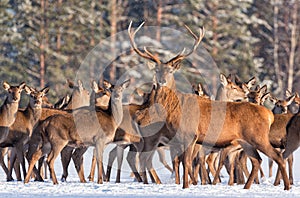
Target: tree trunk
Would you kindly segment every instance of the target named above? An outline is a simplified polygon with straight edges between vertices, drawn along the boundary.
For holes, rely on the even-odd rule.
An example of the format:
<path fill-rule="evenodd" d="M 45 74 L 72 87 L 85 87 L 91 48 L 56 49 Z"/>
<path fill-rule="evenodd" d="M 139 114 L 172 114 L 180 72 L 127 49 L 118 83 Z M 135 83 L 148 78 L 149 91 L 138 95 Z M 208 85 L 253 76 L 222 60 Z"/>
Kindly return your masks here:
<path fill-rule="evenodd" d="M 61 29 L 59 26 L 57 29 L 57 33 L 56 48 L 57 52 L 59 52 L 61 48 Z M 57 11 L 58 9 L 60 14 L 61 13 L 62 5 L 62 0 L 58 0 L 57 5 Z"/>
<path fill-rule="evenodd" d="M 45 0 L 41 0 L 41 15 L 42 15 L 40 23 L 40 47 L 39 45 L 40 51 L 40 87 L 44 87 L 45 85 L 45 51 L 45 42 L 44 44 L 45 36 L 45 22 L 44 24 L 45 16 Z"/>
<path fill-rule="evenodd" d="M 162 11 L 162 2 L 161 0 L 157 0 L 157 27 L 156 36 L 156 40 L 160 42 L 161 40 L 161 27 Z"/>
<path fill-rule="evenodd" d="M 287 89 L 291 91 L 293 90 L 294 68 L 295 54 L 297 42 L 297 19 L 298 7 L 298 3 L 296 2 L 295 1 L 293 6 L 292 13 L 292 17 L 291 34 L 290 41 L 291 45 L 289 57 L 289 63 L 288 76 Z"/>
<path fill-rule="evenodd" d="M 276 91 L 278 93 L 282 92 L 283 86 L 283 84 L 281 76 L 281 71 L 280 69 L 278 56 L 279 44 L 278 26 L 278 22 L 279 4 L 279 0 L 274 0 L 274 14 L 273 18 L 274 28 L 274 44 L 273 55 L 274 61 L 275 73 L 278 85 L 278 87 Z"/>
<path fill-rule="evenodd" d="M 111 60 L 114 60 L 116 57 L 116 53 L 115 49 L 116 43 L 117 23 L 117 0 L 111 0 L 111 35 Z M 114 62 L 113 64 L 112 62 L 109 74 L 110 81 L 113 82 L 115 80 L 116 76 L 116 70 Z"/>

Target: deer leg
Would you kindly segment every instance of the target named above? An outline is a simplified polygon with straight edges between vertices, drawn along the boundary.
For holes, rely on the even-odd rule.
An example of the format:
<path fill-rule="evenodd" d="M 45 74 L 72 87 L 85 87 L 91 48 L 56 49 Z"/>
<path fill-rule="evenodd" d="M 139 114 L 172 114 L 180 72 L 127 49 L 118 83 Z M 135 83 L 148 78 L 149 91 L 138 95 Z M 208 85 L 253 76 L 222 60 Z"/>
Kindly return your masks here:
<path fill-rule="evenodd" d="M 40 149 L 36 151 L 35 152 L 30 158 L 28 161 L 29 161 L 29 165 L 28 170 L 26 176 L 24 180 L 24 183 L 28 183 L 30 179 L 32 173 L 33 167 L 34 169 L 35 164 L 40 158 L 42 155 L 42 150 Z"/>
<path fill-rule="evenodd" d="M 161 184 L 161 181 L 153 167 L 152 161 L 153 159 L 154 151 L 151 151 L 151 153 L 148 157 L 147 161 L 146 165 L 147 163 L 147 169 L 149 170 L 149 174 L 151 178 L 153 183 L 160 184 Z"/>
<path fill-rule="evenodd" d="M 102 142 L 97 142 L 95 148 L 96 157 L 97 161 L 98 173 L 98 179 L 97 183 L 99 184 L 103 184 L 103 162 L 102 164 L 103 156 L 104 146 Z"/>
<path fill-rule="evenodd" d="M 81 183 L 86 183 L 85 177 L 84 175 L 83 160 L 83 156 L 85 152 L 86 152 L 88 148 L 86 147 L 79 147 L 81 148 L 76 148 L 72 155 L 72 159 L 73 161 Z"/>
<path fill-rule="evenodd" d="M 21 176 L 20 175 L 20 168 L 18 163 L 17 165 L 18 161 L 16 160 L 17 158 L 15 148 L 11 148 L 10 155 L 10 157 L 8 169 L 7 181 L 13 181 L 12 172 L 15 167 L 16 178 L 17 177 Z"/>
<path fill-rule="evenodd" d="M 269 142 L 270 141 L 265 142 L 260 142 L 265 144 L 261 145 L 257 141 L 258 149 L 266 155 L 271 158 L 277 163 L 279 168 L 282 175 L 282 177 L 284 181 L 284 188 L 285 190 L 289 190 L 290 188 L 290 183 L 288 178 L 287 173 L 285 169 L 285 164 L 283 159 L 279 151 L 278 151 L 274 148 L 273 148 Z"/>
<path fill-rule="evenodd" d="M 139 160 L 141 172 L 141 174 L 143 181 L 144 184 L 148 184 L 148 181 L 146 171 L 146 166 L 147 154 L 148 156 L 147 152 L 141 152 L 139 155 Z"/>
<path fill-rule="evenodd" d="M 244 174 L 243 174 L 244 172 L 243 163 L 247 163 L 241 160 L 247 159 L 246 160 L 248 159 L 243 157 L 244 155 L 244 151 L 242 151 L 244 150 L 240 151 L 238 155 L 235 159 L 236 160 L 235 162 L 238 168 L 238 179 L 237 184 L 245 184 Z"/>
<path fill-rule="evenodd" d="M 166 161 L 165 157 L 165 153 L 163 149 L 164 148 L 157 148 L 157 151 L 159 158 L 160 161 L 172 174 L 173 170 L 168 164 Z"/>
<path fill-rule="evenodd" d="M 45 159 L 45 156 L 41 157 L 38 161 L 38 171 L 36 171 L 40 174 L 35 174 L 35 181 L 43 181 L 43 178 L 40 176 L 44 174 L 44 179 L 46 179 L 47 173 L 46 174 L 47 166 L 43 166 L 45 167 L 42 166 L 46 164 L 44 163 Z"/>
<path fill-rule="evenodd" d="M 273 160 L 269 158 L 268 161 L 269 173 L 269 177 L 272 177 L 273 174 L 272 169 L 273 164 Z"/>
<path fill-rule="evenodd" d="M 109 156 L 108 161 L 106 175 L 106 182 L 109 182 L 110 180 L 112 166 L 114 161 L 117 156 L 118 145 L 116 146 L 109 152 Z"/>
<path fill-rule="evenodd" d="M 116 183 L 120 183 L 121 172 L 121 168 L 123 161 L 124 148 L 120 147 L 117 147 L 117 162 L 118 166 L 116 179 Z"/>
<path fill-rule="evenodd" d="M 289 176 L 290 184 L 293 185 L 293 154 L 292 154 L 287 158 L 289 171 Z"/>
<path fill-rule="evenodd" d="M 219 176 L 221 169 L 223 166 L 227 156 L 232 147 L 232 146 L 224 148 L 221 152 L 220 150 L 220 155 L 219 164 L 214 176 L 214 178 L 212 184 L 215 185 L 217 184 Z"/>
<path fill-rule="evenodd" d="M 198 181 L 198 174 L 201 180 L 202 179 L 200 167 L 199 156 L 198 156 L 196 157 L 192 160 L 192 164 L 194 176 L 195 180 Z M 192 184 L 192 180 L 190 180 L 189 184 Z"/>
<path fill-rule="evenodd" d="M 94 177 L 96 165 L 96 160 L 97 162 L 95 155 L 95 151 L 94 149 L 94 153 L 92 158 L 91 167 L 90 173 L 88 177 L 89 181 L 94 181 Z"/>
<path fill-rule="evenodd" d="M 199 161 L 200 165 L 200 170 L 201 184 L 204 185 L 208 184 L 208 183 L 210 184 L 211 183 L 208 173 L 206 169 L 205 162 L 205 154 L 203 151 L 202 155 L 200 151 Z"/>
<path fill-rule="evenodd" d="M 49 171 L 52 178 L 52 181 L 54 185 L 58 184 L 58 183 L 55 172 L 54 168 L 54 164 L 55 160 L 60 153 L 67 144 L 67 141 L 63 142 L 56 142 L 53 144 L 51 146 L 52 149 L 48 156 L 47 161 L 49 167 Z"/>
<path fill-rule="evenodd" d="M 193 150 L 196 143 L 196 139 L 194 139 L 192 143 L 186 147 L 186 149 L 183 154 L 184 154 L 183 165 L 184 170 L 183 181 L 183 188 L 187 188 L 189 187 L 188 176 L 189 175 L 192 181 L 193 185 L 197 185 L 197 181 L 195 179 L 193 174 L 191 165 Z"/>
<path fill-rule="evenodd" d="M 229 160 L 229 178 L 228 185 L 232 186 L 234 183 L 234 173 L 236 168 L 235 165 L 236 151 L 235 151 L 231 153 L 230 152 L 228 156 Z"/>
<path fill-rule="evenodd" d="M 8 150 L 7 146 L 6 148 L 0 148 L 0 164 L 6 175 L 8 175 L 8 171 L 9 172 L 7 167 L 4 161 L 4 157 Z"/>
<path fill-rule="evenodd" d="M 215 163 L 219 164 L 216 162 L 220 160 L 217 160 L 218 157 L 219 159 L 219 153 L 217 152 L 213 152 L 209 154 L 206 160 L 206 162 L 208 166 L 208 171 L 213 175 L 211 176 L 215 176 L 216 174 L 217 167 L 216 169 L 214 168 L 219 166 L 215 166 Z M 220 177 L 219 175 L 216 179 L 216 183 L 220 183 L 221 181 Z"/>
<path fill-rule="evenodd" d="M 135 145 L 130 145 L 130 148 L 126 159 L 134 175 L 138 182 L 142 182 L 143 181 L 141 177 L 141 176 L 137 170 L 136 161 L 136 157 L 137 151 L 135 147 L 133 146 Z"/>
<path fill-rule="evenodd" d="M 68 175 L 68 168 L 72 155 L 72 151 L 73 153 L 74 148 L 69 146 L 67 146 L 63 148 L 61 152 L 61 160 L 63 169 L 63 173 L 61 179 L 62 182 L 65 182 Z"/>

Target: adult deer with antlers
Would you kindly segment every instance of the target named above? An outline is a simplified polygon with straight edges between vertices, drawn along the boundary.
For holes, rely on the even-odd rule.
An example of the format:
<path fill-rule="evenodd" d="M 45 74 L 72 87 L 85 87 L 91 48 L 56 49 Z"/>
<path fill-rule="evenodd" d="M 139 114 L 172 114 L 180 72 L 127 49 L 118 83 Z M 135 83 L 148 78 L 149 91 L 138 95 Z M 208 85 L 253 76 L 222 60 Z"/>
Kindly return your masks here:
<path fill-rule="evenodd" d="M 215 148 L 223 148 L 230 145 L 237 144 L 241 144 L 244 150 L 249 157 L 252 163 L 252 171 L 244 188 L 249 189 L 258 171 L 261 159 L 256 149 L 262 152 L 277 162 L 284 179 L 285 190 L 289 190 L 290 186 L 282 157 L 270 144 L 268 134 L 272 123 L 274 119 L 272 112 L 264 107 L 244 102 L 237 103 L 233 102 L 216 102 L 204 99 L 192 94 L 183 94 L 171 89 L 166 86 L 168 79 L 173 78 L 173 73 L 179 69 L 182 61 L 194 52 L 197 48 L 204 36 L 204 29 L 200 29 L 200 33 L 198 37 L 187 27 L 186 27 L 190 34 L 194 37 L 195 41 L 193 48 L 189 53 L 185 54 L 181 53 L 170 60 L 166 62 L 162 62 L 145 48 L 143 52 L 138 49 L 134 41 L 134 36 L 141 27 L 141 25 L 135 32 L 131 33 L 131 24 L 128 29 L 131 44 L 135 52 L 141 56 L 156 63 L 155 66 L 155 73 L 158 84 L 152 105 L 157 103 L 155 110 L 165 112 L 165 123 L 168 129 L 163 135 L 166 139 L 170 137 L 168 144 L 183 148 L 183 165 L 184 169 L 183 188 L 189 187 L 188 176 L 189 174 L 194 184 L 198 183 L 194 179 L 191 168 L 191 157 L 195 143 L 201 144 Z M 137 119 L 140 124 L 148 124 L 151 119 L 149 107 L 139 112 Z"/>

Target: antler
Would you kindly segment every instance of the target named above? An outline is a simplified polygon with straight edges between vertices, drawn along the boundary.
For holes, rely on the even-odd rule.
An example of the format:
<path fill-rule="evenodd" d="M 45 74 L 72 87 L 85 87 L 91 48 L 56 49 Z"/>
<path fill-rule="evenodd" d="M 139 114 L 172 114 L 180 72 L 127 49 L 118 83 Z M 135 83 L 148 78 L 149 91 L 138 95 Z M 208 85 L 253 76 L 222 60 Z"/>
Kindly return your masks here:
<path fill-rule="evenodd" d="M 131 31 L 132 21 L 131 21 L 128 28 L 128 32 L 130 40 L 131 45 L 134 51 L 139 55 L 144 58 L 148 59 L 157 63 L 161 63 L 161 61 L 154 55 L 147 50 L 145 46 L 144 49 L 145 52 L 141 52 L 137 47 L 134 41 L 134 38 L 135 34 L 139 31 L 142 26 L 143 26 L 144 22 L 142 22 L 138 28 L 133 32 Z"/>
<path fill-rule="evenodd" d="M 198 36 L 194 33 L 193 32 L 187 25 L 184 25 L 185 27 L 188 31 L 193 37 L 195 40 L 195 44 L 194 42 L 193 48 L 189 53 L 185 54 L 184 55 L 185 49 L 185 48 L 183 49 L 181 53 L 180 53 L 176 56 L 167 62 L 167 64 L 170 63 L 174 63 L 180 60 L 186 59 L 185 58 L 193 53 L 197 48 L 205 35 L 205 30 L 203 26 L 203 28 L 199 28 L 199 36 Z"/>

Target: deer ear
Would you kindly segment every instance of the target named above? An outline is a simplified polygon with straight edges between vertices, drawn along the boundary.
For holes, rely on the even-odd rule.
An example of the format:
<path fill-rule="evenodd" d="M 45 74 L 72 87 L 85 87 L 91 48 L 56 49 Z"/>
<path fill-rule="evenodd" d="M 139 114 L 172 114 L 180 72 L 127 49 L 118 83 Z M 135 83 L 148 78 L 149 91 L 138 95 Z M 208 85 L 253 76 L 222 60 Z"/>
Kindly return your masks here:
<path fill-rule="evenodd" d="M 27 95 L 31 94 L 32 90 L 29 86 L 25 86 L 24 89 L 26 94 L 29 94 Z"/>
<path fill-rule="evenodd" d="M 241 85 L 243 83 L 237 75 L 234 75 L 235 79 L 235 83 L 238 85 Z M 227 78 L 228 78 L 228 77 L 227 76 Z"/>
<path fill-rule="evenodd" d="M 3 87 L 6 91 L 7 90 L 10 88 L 9 82 L 8 84 L 5 80 L 3 83 Z"/>
<path fill-rule="evenodd" d="M 260 94 L 262 95 L 266 93 L 267 91 L 267 85 L 265 85 L 259 89 Z"/>
<path fill-rule="evenodd" d="M 275 103 L 279 100 L 278 99 L 271 95 L 270 94 L 269 99 L 273 104 L 277 104 Z"/>
<path fill-rule="evenodd" d="M 80 92 L 83 91 L 84 87 L 83 89 L 83 84 L 81 80 L 78 80 L 78 87 Z"/>
<path fill-rule="evenodd" d="M 43 92 L 44 96 L 45 95 L 49 92 L 50 88 L 49 87 L 46 87 L 40 91 Z"/>
<path fill-rule="evenodd" d="M 245 95 L 249 94 L 250 90 L 246 84 L 244 82 L 242 85 L 242 88 L 245 93 Z"/>
<path fill-rule="evenodd" d="M 105 89 L 109 89 L 113 88 L 113 85 L 109 82 L 105 80 L 103 81 L 103 85 Z"/>
<path fill-rule="evenodd" d="M 145 92 L 141 89 L 140 88 L 136 88 L 136 92 L 139 96 L 143 97 L 141 96 L 144 96 Z"/>
<path fill-rule="evenodd" d="M 223 86 L 227 86 L 228 84 L 228 80 L 224 74 L 220 74 L 220 81 Z"/>
<path fill-rule="evenodd" d="M 292 97 L 292 92 L 290 90 L 286 90 L 285 95 L 286 98 L 290 97 L 291 95 Z"/>
<path fill-rule="evenodd" d="M 252 77 L 248 82 L 246 82 L 248 88 L 251 89 L 256 83 L 256 77 Z"/>
<path fill-rule="evenodd" d="M 153 62 L 148 61 L 147 64 L 147 65 L 149 69 L 150 70 L 154 70 L 155 69 L 155 65 L 157 65 Z"/>
<path fill-rule="evenodd" d="M 295 95 L 294 95 L 290 96 L 290 97 L 286 99 L 287 105 L 288 106 L 294 101 L 295 97 Z"/>
<path fill-rule="evenodd" d="M 19 84 L 19 88 L 21 89 L 25 89 L 23 88 L 27 85 L 25 84 L 27 83 L 23 82 Z"/>
<path fill-rule="evenodd" d="M 125 81 L 119 86 L 123 87 L 121 88 L 124 89 L 128 87 L 130 83 L 130 79 L 129 79 Z"/>
<path fill-rule="evenodd" d="M 74 82 L 69 79 L 67 79 L 67 81 L 69 88 L 73 89 L 75 85 L 74 86 Z"/>
<path fill-rule="evenodd" d="M 96 81 L 94 79 L 92 82 L 92 88 L 95 93 L 97 93 L 99 91 L 99 87 Z"/>
<path fill-rule="evenodd" d="M 261 105 L 263 105 L 267 98 L 270 98 L 270 93 L 269 92 L 265 94 L 261 97 Z"/>

